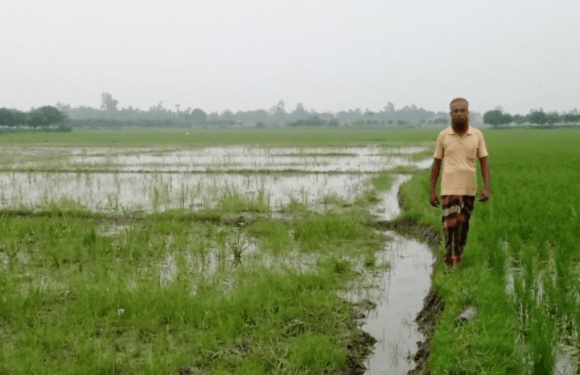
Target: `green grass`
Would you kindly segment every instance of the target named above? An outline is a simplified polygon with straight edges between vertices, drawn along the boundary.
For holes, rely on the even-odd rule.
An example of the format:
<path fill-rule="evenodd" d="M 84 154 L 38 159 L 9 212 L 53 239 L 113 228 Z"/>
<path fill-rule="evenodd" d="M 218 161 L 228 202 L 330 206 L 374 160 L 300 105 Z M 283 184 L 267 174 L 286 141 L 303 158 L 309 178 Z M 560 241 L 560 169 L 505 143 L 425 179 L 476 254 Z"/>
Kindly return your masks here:
<path fill-rule="evenodd" d="M 316 273 L 301 274 L 288 269 L 284 272 L 270 270 L 242 255 L 242 264 L 228 263 L 227 251 L 236 240 L 236 231 L 210 222 L 175 220 L 175 215 L 158 213 L 126 224 L 127 228 L 114 235 L 104 235 L 100 228 L 115 223 L 101 219 L 54 216 L 2 217 L 0 221 L 0 250 L 7 260 L 0 279 L 0 334 L 2 343 L 0 372 L 14 373 L 172 373 L 185 366 L 191 366 L 215 373 L 231 374 L 248 373 L 307 373 L 336 372 L 345 368 L 348 354 L 344 337 L 354 333 L 348 303 L 337 296 L 336 290 L 346 287 L 348 265 L 334 257 L 337 253 L 326 240 L 327 232 L 317 242 L 315 233 L 308 233 L 308 244 L 329 255 Z M 267 222 L 255 223 L 245 234 L 259 234 L 281 254 L 297 246 L 284 225 Z M 213 250 L 217 251 L 219 261 L 212 277 L 203 277 L 196 271 Z M 159 274 L 169 253 L 174 255 L 176 274 L 164 280 Z M 239 347 L 244 340 L 252 344 L 245 348 Z M 351 233 L 345 240 L 364 235 Z M 294 225 L 300 229 L 305 225 L 299 222 Z M 191 270 L 191 256 L 196 259 Z M 336 222 L 337 218 L 321 219 Z"/>
<path fill-rule="evenodd" d="M 434 128 L 416 129 L 409 130 L 401 129 L 353 129 L 340 128 L 336 129 L 229 129 L 222 130 L 202 129 L 164 129 L 142 130 L 85 130 L 77 129 L 69 133 L 22 133 L 0 134 L 0 145 L 37 145 L 41 144 L 54 145 L 81 145 L 106 147 L 151 145 L 162 146 L 176 145 L 185 146 L 197 146 L 255 144 L 264 146 L 301 147 L 324 146 L 347 146 L 366 145 L 373 143 L 385 145 L 398 146 L 413 144 L 421 145 L 425 143 L 433 143 L 436 139 L 439 130 Z M 184 134 L 189 131 L 189 135 Z"/>
<path fill-rule="evenodd" d="M 181 368 L 194 367 L 212 374 L 253 374 L 340 373 L 348 363 L 347 343 L 356 335 L 348 303 L 336 296 L 357 276 L 353 266 L 358 261 L 372 269 L 385 238 L 366 225 L 368 209 L 380 191 L 391 187 L 391 173 L 381 173 L 349 204 L 332 194 L 325 197 L 326 211 L 314 214 L 306 203 L 294 199 L 285 208 L 287 217 L 277 220 L 269 217 L 270 208 L 264 195 L 246 196 L 227 188 L 201 209 L 162 211 L 169 197 L 162 185 L 151 194 L 159 213 L 129 215 L 93 213 L 71 200 L 50 201 L 35 210 L 4 210 L 0 212 L 0 373 L 146 373 L 173 374 Z M 519 374 L 551 372 L 559 344 L 580 345 L 573 332 L 578 330 L 580 319 L 578 266 L 580 259 L 579 227 L 580 195 L 573 192 L 579 178 L 578 130 L 484 130 L 492 176 L 492 193 L 489 203 L 476 202 L 462 270 L 452 273 L 440 261 L 434 266 L 433 287 L 446 301 L 432 339 L 429 367 L 432 374 Z M 440 129 L 389 130 L 375 129 L 291 129 L 238 131 L 230 130 L 190 132 L 189 139 L 180 131 L 74 131 L 70 133 L 0 134 L 0 145 L 56 145 L 117 146 L 162 145 L 170 147 L 240 144 L 271 146 L 432 145 Z M 440 210 L 428 205 L 430 172 L 401 168 L 397 172 L 414 172 L 414 178 L 401 186 L 402 219 L 441 229 Z M 248 242 L 256 242 L 260 252 L 279 260 L 292 253 L 319 256 L 313 272 L 270 268 L 249 252 Z M 472 323 L 456 324 L 454 318 L 467 304 L 476 306 L 481 313 Z M 514 294 L 506 293 L 506 271 L 514 272 Z M 240 226 L 235 219 L 250 213 L 250 223 Z"/>
<path fill-rule="evenodd" d="M 197 210 L 185 208 L 186 196 L 177 198 L 184 209 L 164 210 L 171 201 L 169 186 L 159 180 L 147 187 L 154 213 L 93 212 L 67 197 L 55 201 L 48 193 L 40 207 L 0 211 L 0 373 L 20 374 L 137 373 L 170 374 L 193 367 L 212 374 L 342 374 L 350 362 L 348 345 L 356 345 L 358 335 L 349 303 L 338 297 L 338 290 L 345 290 L 358 275 L 353 269 L 355 262 L 372 269 L 376 264 L 375 254 L 387 239 L 366 225 L 365 212 L 378 191 L 390 188 L 392 177 L 382 172 L 359 194 L 356 205 L 333 194 L 321 197 L 327 211 L 314 214 L 305 197 L 293 199 L 286 207 L 287 217 L 280 220 L 270 218 L 269 198 L 263 189 L 253 195 L 245 195 L 230 187 L 218 191 Z M 0 144 L 20 147 L 53 145 L 191 147 L 214 145 L 247 144 L 297 147 L 405 144 L 411 142 L 433 141 L 433 130 L 403 132 L 378 130 L 292 130 L 269 131 L 191 131 L 188 138 L 180 131 L 76 131 L 69 133 L 30 133 L 0 134 Z M 315 259 L 306 273 L 301 264 L 286 264 L 285 257 L 298 255 L 298 261 Z M 267 256 L 280 263 L 283 267 L 271 266 L 265 260 Z M 249 217 L 246 225 L 239 217 Z"/>
<path fill-rule="evenodd" d="M 374 253 L 380 250 L 385 239 L 363 223 L 365 219 L 357 209 L 315 214 L 303 207 L 302 215 L 287 222 L 267 219 L 269 208 L 262 193 L 253 198 L 241 195 L 231 188 L 218 195 L 215 207 L 197 211 L 181 210 L 158 211 L 148 215 L 110 215 L 92 212 L 70 200 L 51 201 L 33 211 L 3 211 L 0 217 L 0 343 L 0 373 L 20 374 L 29 373 L 150 373 L 169 374 L 185 368 L 197 368 L 213 374 L 249 374 L 342 373 L 349 364 L 349 344 L 357 340 L 356 326 L 351 319 L 350 304 L 337 296 L 358 275 L 352 271 L 351 260 L 363 259 L 367 267 L 374 267 Z M 267 266 L 246 252 L 249 241 L 255 241 L 262 250 L 280 258 L 295 250 L 319 254 L 315 272 L 305 273 L 286 266 L 283 271 Z M 224 224 L 224 219 L 249 212 L 260 214 L 248 226 Z M 378 189 L 387 187 L 388 174 L 375 182 Z M 161 187 L 157 198 L 160 206 L 167 198 Z"/>
<path fill-rule="evenodd" d="M 433 374 L 459 373 L 464 374 L 496 373 L 500 374 L 551 373 L 558 345 L 564 342 L 576 346 L 580 344 L 577 338 L 571 338 L 570 332 L 578 329 L 580 322 L 580 307 L 575 295 L 580 285 L 577 270 L 580 253 L 579 241 L 575 234 L 580 232 L 580 221 L 576 220 L 580 205 L 580 195 L 570 192 L 580 179 L 579 130 L 492 130 L 484 131 L 491 169 L 492 191 L 490 201 L 484 204 L 477 201 L 472 215 L 469 237 L 462 270 L 457 273 L 449 273 L 441 262 L 436 266 L 433 282 L 434 287 L 445 299 L 445 308 L 432 339 L 432 351 L 429 366 Z M 441 231 L 440 209 L 432 208 L 428 202 L 430 171 L 424 171 L 402 186 L 401 193 L 406 219 L 427 224 Z M 464 326 L 455 325 L 452 320 L 466 305 L 476 305 L 480 311 L 478 318 Z M 505 271 L 512 268 L 515 276 L 515 289 L 513 295 L 506 293 Z M 538 298 L 539 283 L 543 284 L 542 298 Z M 484 186 L 478 170 L 479 187 Z M 439 246 L 440 259 L 445 250 Z"/>
<path fill-rule="evenodd" d="M 380 245 L 382 237 L 376 233 L 373 229 L 363 224 L 365 219 L 356 213 L 346 214 L 342 213 L 340 214 L 331 212 L 323 215 L 314 215 L 301 220 L 295 223 L 293 227 L 293 235 L 300 248 L 305 251 L 318 251 L 330 249 L 334 250 L 346 247 L 368 244 L 372 244 L 378 247 Z"/>

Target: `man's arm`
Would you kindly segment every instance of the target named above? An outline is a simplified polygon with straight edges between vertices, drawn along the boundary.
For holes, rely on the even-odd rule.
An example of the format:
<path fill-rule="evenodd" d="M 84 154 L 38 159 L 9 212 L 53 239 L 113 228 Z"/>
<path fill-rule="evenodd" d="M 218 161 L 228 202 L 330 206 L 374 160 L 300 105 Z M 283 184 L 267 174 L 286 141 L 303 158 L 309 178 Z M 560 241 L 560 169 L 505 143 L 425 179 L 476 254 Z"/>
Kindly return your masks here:
<path fill-rule="evenodd" d="M 480 198 L 479 200 L 483 202 L 487 201 L 489 199 L 490 191 L 490 187 L 491 183 L 490 178 L 490 169 L 489 164 L 487 158 L 487 156 L 480 158 L 481 171 L 484 182 L 484 188 L 481 193 Z"/>
<path fill-rule="evenodd" d="M 433 207 L 438 207 L 439 205 L 439 201 L 436 192 L 436 186 L 440 170 L 442 159 L 434 158 L 434 162 L 432 168 L 431 175 L 431 179 L 430 196 L 429 198 L 430 202 Z"/>

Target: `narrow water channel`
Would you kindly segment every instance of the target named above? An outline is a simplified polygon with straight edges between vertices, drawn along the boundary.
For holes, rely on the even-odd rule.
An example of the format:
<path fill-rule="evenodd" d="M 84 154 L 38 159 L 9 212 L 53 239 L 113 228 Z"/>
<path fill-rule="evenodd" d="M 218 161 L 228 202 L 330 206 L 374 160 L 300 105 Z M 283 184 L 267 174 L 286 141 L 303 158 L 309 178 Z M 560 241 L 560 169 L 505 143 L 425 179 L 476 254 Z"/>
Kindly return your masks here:
<path fill-rule="evenodd" d="M 415 319 L 422 308 L 424 299 L 430 289 L 432 268 L 435 258 L 428 245 L 402 236 L 393 231 L 386 231 L 387 235 L 392 238 L 377 255 L 377 262 L 389 262 L 391 267 L 373 278 L 374 286 L 366 291 L 366 298 L 377 304 L 376 308 L 369 311 L 367 318 L 361 328 L 377 340 L 373 352 L 367 359 L 365 363 L 367 375 L 398 374 L 406 374 L 416 366 L 413 357 L 418 348 L 417 342 L 424 340 L 424 336 L 419 332 Z M 400 214 L 397 196 L 401 184 L 408 180 L 411 176 L 398 176 L 392 188 L 383 194 L 373 213 L 381 220 L 392 220 Z"/>

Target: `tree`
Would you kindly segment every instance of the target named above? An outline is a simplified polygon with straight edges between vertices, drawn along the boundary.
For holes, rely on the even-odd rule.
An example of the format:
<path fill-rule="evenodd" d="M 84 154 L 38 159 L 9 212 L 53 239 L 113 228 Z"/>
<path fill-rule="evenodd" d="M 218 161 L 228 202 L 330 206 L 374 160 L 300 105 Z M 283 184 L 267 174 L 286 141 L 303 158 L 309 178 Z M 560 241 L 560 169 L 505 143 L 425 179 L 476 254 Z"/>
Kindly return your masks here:
<path fill-rule="evenodd" d="M 193 123 L 197 125 L 203 125 L 207 123 L 207 114 L 202 110 L 198 108 L 196 108 L 191 112 L 190 116 Z"/>
<path fill-rule="evenodd" d="M 580 122 L 580 115 L 576 114 L 572 111 L 568 112 L 570 113 L 565 114 L 562 116 L 562 120 L 568 123 L 573 123 Z"/>
<path fill-rule="evenodd" d="M 528 117 L 528 121 L 533 124 L 543 125 L 547 123 L 548 119 L 546 114 L 541 110 L 539 111 L 534 111 L 530 113 L 527 117 Z"/>
<path fill-rule="evenodd" d="M 46 106 L 30 111 L 28 115 L 28 119 L 27 123 L 33 127 L 43 126 L 47 126 L 54 123 L 59 123 L 65 121 L 66 116 L 55 107 L 51 106 Z"/>
<path fill-rule="evenodd" d="M 560 115 L 557 113 L 549 113 L 551 114 L 547 114 L 546 119 L 547 120 L 546 122 L 551 126 L 560 121 Z"/>
<path fill-rule="evenodd" d="M 235 116 L 233 112 L 229 109 L 225 109 L 222 113 L 220 117 L 222 118 L 220 119 L 228 122 L 235 122 Z"/>
<path fill-rule="evenodd" d="M 386 106 L 385 104 L 384 111 L 385 112 L 395 112 L 395 107 L 393 103 L 392 102 L 388 102 Z"/>
<path fill-rule="evenodd" d="M 16 126 L 21 124 L 25 124 L 27 121 L 27 117 L 28 117 L 27 113 L 14 109 L 0 108 L 0 119 L 1 125 L 8 126 L 13 127 L 11 126 Z"/>
<path fill-rule="evenodd" d="M 109 112 L 113 111 L 117 111 L 118 100 L 113 99 L 112 94 L 103 92 L 101 95 L 101 110 L 104 110 Z"/>
<path fill-rule="evenodd" d="M 499 126 L 509 124 L 512 120 L 512 116 L 509 114 L 504 114 L 501 109 L 496 109 L 494 110 L 485 112 L 483 116 L 483 120 L 485 124 L 491 125 L 495 127 L 495 126 Z"/>
<path fill-rule="evenodd" d="M 304 107 L 302 103 L 298 103 L 294 111 L 290 113 L 289 118 L 290 121 L 295 121 L 304 119 L 308 118 L 309 114 Z"/>
<path fill-rule="evenodd" d="M 526 121 L 526 118 L 523 116 L 519 114 L 517 114 L 513 116 L 513 122 L 514 122 L 519 125 L 520 125 Z"/>
<path fill-rule="evenodd" d="M 285 105 L 284 101 L 280 100 L 277 104 L 277 105 L 270 108 L 270 113 L 275 121 L 279 124 L 283 124 L 286 119 L 287 114 L 285 110 Z"/>

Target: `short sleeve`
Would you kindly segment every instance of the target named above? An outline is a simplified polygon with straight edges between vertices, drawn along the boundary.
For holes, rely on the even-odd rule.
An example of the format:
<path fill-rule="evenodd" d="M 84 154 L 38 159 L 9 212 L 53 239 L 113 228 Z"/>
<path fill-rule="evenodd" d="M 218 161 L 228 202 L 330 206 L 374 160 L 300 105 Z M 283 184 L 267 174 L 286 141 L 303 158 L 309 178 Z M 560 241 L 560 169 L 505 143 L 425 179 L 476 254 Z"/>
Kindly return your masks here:
<path fill-rule="evenodd" d="M 441 132 L 438 137 L 437 142 L 436 149 L 434 154 L 434 158 L 441 159 L 443 159 L 444 150 L 443 147 L 443 132 Z"/>
<path fill-rule="evenodd" d="M 479 132 L 478 137 L 477 156 L 477 158 L 482 158 L 488 156 L 488 152 L 487 152 L 483 135 L 481 132 Z"/>

